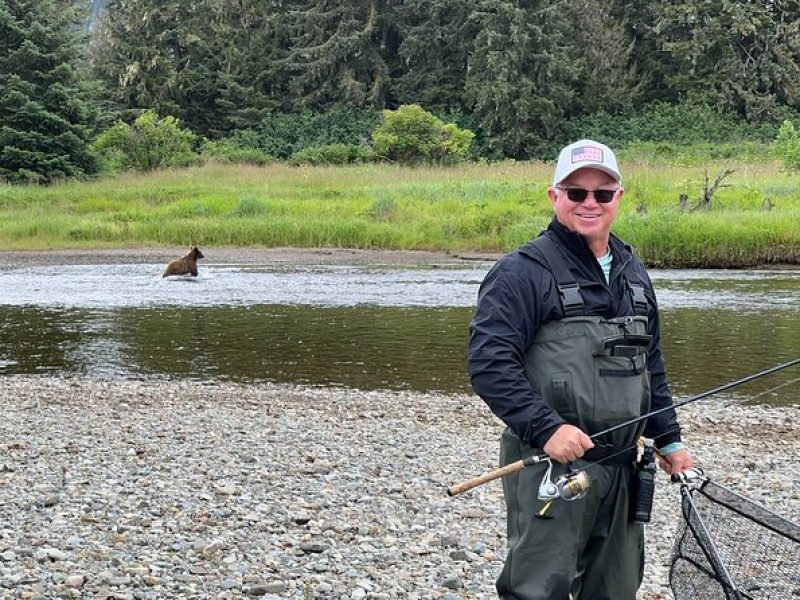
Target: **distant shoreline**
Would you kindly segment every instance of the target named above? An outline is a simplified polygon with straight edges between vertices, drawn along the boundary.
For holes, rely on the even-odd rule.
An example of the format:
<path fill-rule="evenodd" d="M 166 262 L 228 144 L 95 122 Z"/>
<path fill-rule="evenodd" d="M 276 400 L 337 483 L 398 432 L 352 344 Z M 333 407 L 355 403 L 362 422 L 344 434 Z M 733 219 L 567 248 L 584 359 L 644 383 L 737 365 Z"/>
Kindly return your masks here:
<path fill-rule="evenodd" d="M 305 248 L 295 247 L 224 247 L 202 246 L 205 257 L 199 265 L 231 264 L 328 265 L 387 265 L 410 266 L 454 266 L 481 263 L 491 263 L 502 257 L 503 253 L 464 251 L 460 252 L 401 250 L 357 249 L 330 247 Z M 188 248 L 183 246 L 161 247 L 106 248 L 92 249 L 4 250 L 0 250 L 0 268 L 11 268 L 64 265 L 165 263 L 184 254 Z M 741 268 L 745 270 L 800 270 L 800 265 L 790 264 L 766 264 Z"/>
<path fill-rule="evenodd" d="M 199 265 L 228 264 L 270 264 L 303 265 L 325 264 L 336 265 L 418 265 L 423 266 L 472 264 L 476 262 L 494 262 L 503 254 L 465 252 L 461 253 L 394 250 L 370 250 L 327 247 L 319 248 L 277 247 L 272 248 L 258 247 L 222 247 L 202 246 L 205 257 Z M 165 263 L 185 253 L 187 247 L 166 247 L 82 249 L 69 249 L 26 251 L 0 250 L 0 267 L 46 266 L 52 265 Z"/>

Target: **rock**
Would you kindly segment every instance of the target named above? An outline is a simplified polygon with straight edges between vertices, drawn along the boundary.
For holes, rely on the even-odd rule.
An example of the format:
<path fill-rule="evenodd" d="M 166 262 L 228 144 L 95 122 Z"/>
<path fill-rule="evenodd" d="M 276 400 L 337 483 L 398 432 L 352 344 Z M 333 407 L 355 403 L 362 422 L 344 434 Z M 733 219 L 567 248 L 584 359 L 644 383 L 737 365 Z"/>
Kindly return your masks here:
<path fill-rule="evenodd" d="M 277 385 L 266 382 L 252 385 L 215 381 L 101 380 L 40 377 L 5 376 L 0 391 L 0 462 L 2 468 L 0 543 L 0 597 L 53 598 L 237 598 L 340 600 L 362 594 L 366 600 L 492 600 L 505 555 L 505 515 L 500 482 L 492 482 L 450 499 L 445 487 L 475 476 L 496 463 L 501 429 L 477 397 Z M 705 472 L 795 521 L 800 520 L 800 460 L 800 423 L 792 409 L 707 404 L 681 412 L 682 435 Z M 646 529 L 647 562 L 639 600 L 672 600 L 667 582 L 669 560 L 680 516 L 680 490 L 659 472 L 652 521 Z M 43 506 L 48 495 L 58 497 L 58 503 Z M 770 433 L 773 427 L 782 432 L 778 441 Z M 130 448 L 147 451 L 127 456 Z"/>
<path fill-rule="evenodd" d="M 69 588 L 78 589 L 82 588 L 85 582 L 85 577 L 82 575 L 68 575 L 64 580 L 64 584 Z"/>

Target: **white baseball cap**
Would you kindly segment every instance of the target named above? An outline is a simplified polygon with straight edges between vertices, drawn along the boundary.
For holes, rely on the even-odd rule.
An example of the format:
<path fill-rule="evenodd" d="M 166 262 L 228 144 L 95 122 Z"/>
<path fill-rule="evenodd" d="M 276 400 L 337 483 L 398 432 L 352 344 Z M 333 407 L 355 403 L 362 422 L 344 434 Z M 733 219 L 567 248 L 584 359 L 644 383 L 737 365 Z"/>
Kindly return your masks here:
<path fill-rule="evenodd" d="M 591 168 L 603 171 L 608 174 L 621 184 L 622 182 L 615 155 L 609 147 L 601 143 L 588 139 L 582 139 L 563 148 L 559 155 L 552 186 L 556 186 L 576 171 L 582 168 Z"/>

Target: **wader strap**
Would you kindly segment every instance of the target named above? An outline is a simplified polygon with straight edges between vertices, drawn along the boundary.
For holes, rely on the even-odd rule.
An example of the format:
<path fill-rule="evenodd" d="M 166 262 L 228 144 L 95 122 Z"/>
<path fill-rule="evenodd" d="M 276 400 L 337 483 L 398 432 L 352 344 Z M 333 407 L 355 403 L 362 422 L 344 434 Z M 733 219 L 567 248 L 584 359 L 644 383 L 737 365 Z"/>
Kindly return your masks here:
<path fill-rule="evenodd" d="M 626 276 L 625 280 L 628 288 L 631 295 L 631 299 L 635 314 L 639 316 L 648 316 L 648 305 L 644 290 L 644 286 L 637 284 L 630 283 Z"/>
<path fill-rule="evenodd" d="M 555 279 L 560 296 L 563 309 L 566 317 L 582 316 L 584 314 L 583 307 L 583 301 L 578 283 L 572 275 L 557 245 L 545 233 L 534 240 L 534 246 L 538 249 L 548 266 Z"/>

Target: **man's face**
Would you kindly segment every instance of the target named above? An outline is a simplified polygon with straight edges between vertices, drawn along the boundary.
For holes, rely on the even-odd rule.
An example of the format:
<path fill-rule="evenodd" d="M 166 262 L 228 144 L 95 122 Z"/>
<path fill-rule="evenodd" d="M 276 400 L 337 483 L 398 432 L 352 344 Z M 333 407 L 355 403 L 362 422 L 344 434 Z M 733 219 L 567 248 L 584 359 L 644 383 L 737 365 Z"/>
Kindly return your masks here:
<path fill-rule="evenodd" d="M 593 250 L 605 250 L 611 226 L 616 217 L 618 207 L 623 191 L 617 182 L 605 172 L 590 168 L 583 168 L 572 174 L 557 186 L 548 188 L 548 195 L 554 207 L 557 218 L 562 225 L 586 238 Z M 590 190 L 616 190 L 611 202 L 599 203 L 593 194 L 588 194 L 582 202 L 571 201 L 567 195 L 567 188 Z"/>

